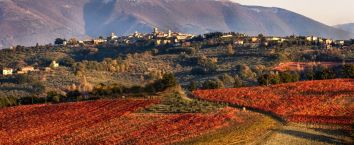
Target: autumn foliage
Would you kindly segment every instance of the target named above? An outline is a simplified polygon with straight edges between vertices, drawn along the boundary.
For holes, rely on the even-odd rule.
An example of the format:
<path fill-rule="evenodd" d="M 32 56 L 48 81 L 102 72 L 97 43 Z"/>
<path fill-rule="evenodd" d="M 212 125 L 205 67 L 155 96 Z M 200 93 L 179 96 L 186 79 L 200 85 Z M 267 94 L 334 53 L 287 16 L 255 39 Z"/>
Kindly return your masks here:
<path fill-rule="evenodd" d="M 354 79 L 337 79 L 333 80 L 310 81 L 284 84 L 283 84 L 266 87 L 255 87 L 231 89 L 203 90 L 194 91 L 194 95 L 200 98 L 212 101 L 222 102 L 226 102 L 238 105 L 273 113 L 291 122 L 304 122 L 319 123 L 342 124 L 348 125 L 352 123 L 354 116 L 353 112 L 354 108 Z"/>
<path fill-rule="evenodd" d="M 0 144 L 95 144 L 161 144 L 172 143 L 200 135 L 219 128 L 227 126 L 230 120 L 237 121 L 241 121 L 235 117 L 236 110 L 231 108 L 226 108 L 213 112 L 205 114 L 198 113 L 192 114 L 155 114 L 133 113 L 139 109 L 159 102 L 159 100 L 131 99 L 124 100 L 103 100 L 87 102 L 71 103 L 52 105 L 39 105 L 23 106 L 1 109 L 0 112 Z"/>

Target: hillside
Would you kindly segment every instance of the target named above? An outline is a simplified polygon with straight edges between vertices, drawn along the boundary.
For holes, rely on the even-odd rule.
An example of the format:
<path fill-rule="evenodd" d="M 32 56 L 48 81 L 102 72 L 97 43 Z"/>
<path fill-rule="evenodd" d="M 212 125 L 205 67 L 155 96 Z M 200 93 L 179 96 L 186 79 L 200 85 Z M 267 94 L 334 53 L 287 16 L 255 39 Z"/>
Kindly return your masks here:
<path fill-rule="evenodd" d="M 281 36 L 294 34 L 303 35 L 315 35 L 340 39 L 346 39 L 350 38 L 350 33 L 326 25 L 301 15 L 279 8 L 271 8 L 251 6 L 245 6 L 235 3 L 227 1 L 201 0 L 181 0 L 177 1 L 163 0 L 110 0 L 106 1 L 96 0 L 79 0 L 75 1 L 63 0 L 6 0 L 0 2 L 0 29 L 2 32 L 0 35 L 0 48 L 18 44 L 23 45 L 35 45 L 37 42 L 42 43 L 52 43 L 55 38 L 62 37 L 68 38 L 73 37 L 86 38 L 87 36 L 96 37 L 103 35 L 107 35 L 114 31 L 120 34 L 128 34 L 136 31 L 145 32 L 150 32 L 152 27 L 156 26 L 165 31 L 170 30 L 198 34 L 215 31 L 221 31 L 226 32 L 230 31 L 243 32 L 251 35 L 255 35 L 261 33 L 269 35 L 279 35 Z"/>
<path fill-rule="evenodd" d="M 336 80 L 331 80 L 309 81 L 300 82 L 277 85 L 265 87 L 255 87 L 232 89 L 206 90 L 199 90 L 194 92 L 194 95 L 200 98 L 212 101 L 226 102 L 259 110 L 275 114 L 290 122 L 305 122 L 314 123 L 337 124 L 350 125 L 353 121 L 353 111 L 354 107 L 352 102 L 354 90 L 354 79 L 338 79 Z"/>
<path fill-rule="evenodd" d="M 339 28 L 337 29 L 341 29 L 354 34 L 354 23 L 347 23 L 349 24 L 344 24 L 336 25 L 333 27 Z"/>

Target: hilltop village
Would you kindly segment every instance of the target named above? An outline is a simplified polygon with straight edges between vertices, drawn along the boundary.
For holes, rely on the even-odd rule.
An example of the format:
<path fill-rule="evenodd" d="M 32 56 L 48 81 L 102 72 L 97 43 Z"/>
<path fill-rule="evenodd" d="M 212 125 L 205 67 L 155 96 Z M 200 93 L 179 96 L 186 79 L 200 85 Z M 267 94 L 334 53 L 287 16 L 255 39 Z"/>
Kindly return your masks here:
<path fill-rule="evenodd" d="M 149 86 L 155 81 L 163 79 L 165 75 L 173 75 L 184 90 L 243 87 L 247 86 L 268 85 L 308 80 L 317 80 L 339 78 L 350 78 L 354 76 L 354 40 L 335 40 L 313 36 L 291 36 L 283 37 L 265 36 L 261 34 L 257 36 L 249 36 L 245 34 L 232 32 L 228 33 L 214 32 L 201 35 L 195 35 L 169 31 L 164 32 L 154 28 L 152 32 L 147 34 L 136 32 L 128 36 L 118 36 L 112 32 L 111 36 L 87 40 L 56 38 L 53 44 L 38 45 L 30 47 L 18 46 L 0 50 L 0 88 L 0 96 L 19 99 L 25 97 L 42 97 L 54 92 L 63 96 L 94 96 L 113 93 L 109 90 L 118 87 L 121 95 L 133 93 L 140 94 L 148 92 L 156 92 L 162 86 Z"/>
<path fill-rule="evenodd" d="M 170 30 L 166 32 L 159 31 L 158 28 L 154 28 L 152 32 L 147 34 L 136 32 L 128 36 L 118 36 L 114 33 L 107 37 L 106 38 L 101 36 L 99 38 L 88 40 L 78 40 L 74 38 L 67 40 L 63 38 L 58 38 L 54 41 L 54 45 L 50 44 L 43 46 L 38 45 L 35 47 L 59 47 L 78 48 L 83 47 L 87 48 L 106 47 L 106 48 L 129 47 L 129 46 L 138 48 L 142 46 L 149 47 L 163 48 L 170 47 L 190 47 L 194 46 L 195 42 L 204 41 L 211 45 L 217 45 L 218 41 L 221 41 L 223 45 L 227 44 L 231 47 L 236 47 L 255 48 L 266 47 L 270 48 L 278 46 L 284 46 L 284 47 L 292 45 L 307 46 L 312 46 L 321 49 L 325 49 L 329 50 L 333 48 L 348 49 L 354 43 L 353 40 L 336 40 L 314 36 L 296 36 L 294 35 L 285 37 L 265 36 L 261 34 L 257 36 L 248 36 L 245 34 L 230 32 L 232 33 L 224 33 L 218 32 L 201 35 L 186 34 L 177 32 L 173 32 Z M 50 71 L 54 68 L 56 68 L 60 65 L 53 59 L 50 65 L 36 69 L 35 66 L 27 66 L 23 65 L 16 68 L 11 68 L 11 66 L 1 66 L 1 75 L 12 75 L 13 73 L 22 74 L 43 70 L 44 71 Z M 14 50 L 24 48 L 22 45 L 3 50 Z M 231 52 L 234 51 L 229 48 Z"/>

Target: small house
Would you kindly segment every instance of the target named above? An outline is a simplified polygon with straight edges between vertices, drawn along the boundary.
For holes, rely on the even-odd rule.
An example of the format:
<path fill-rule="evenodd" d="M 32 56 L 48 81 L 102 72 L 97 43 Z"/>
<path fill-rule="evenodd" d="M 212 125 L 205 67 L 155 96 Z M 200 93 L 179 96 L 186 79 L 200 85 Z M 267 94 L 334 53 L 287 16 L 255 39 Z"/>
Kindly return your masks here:
<path fill-rule="evenodd" d="M 330 39 L 326 39 L 325 42 L 325 44 L 329 45 L 332 44 L 333 41 Z"/>
<path fill-rule="evenodd" d="M 234 44 L 239 45 L 243 45 L 244 43 L 244 41 L 242 40 L 236 40 L 234 43 Z"/>
<path fill-rule="evenodd" d="M 13 73 L 13 69 L 11 68 L 3 68 L 2 71 L 2 75 L 12 75 Z"/>
<path fill-rule="evenodd" d="M 337 39 L 336 44 L 340 45 L 344 45 L 345 43 L 345 41 L 343 40 L 338 40 Z"/>
<path fill-rule="evenodd" d="M 317 41 L 318 39 L 318 37 L 310 36 L 309 36 L 305 38 L 307 39 L 305 40 L 312 42 L 313 41 Z"/>
<path fill-rule="evenodd" d="M 252 43 L 256 43 L 258 40 L 258 38 L 256 37 L 252 37 L 251 40 Z"/>
<path fill-rule="evenodd" d="M 55 68 L 59 67 L 59 63 L 55 62 L 57 61 L 52 61 L 52 63 L 50 65 L 51 68 Z"/>

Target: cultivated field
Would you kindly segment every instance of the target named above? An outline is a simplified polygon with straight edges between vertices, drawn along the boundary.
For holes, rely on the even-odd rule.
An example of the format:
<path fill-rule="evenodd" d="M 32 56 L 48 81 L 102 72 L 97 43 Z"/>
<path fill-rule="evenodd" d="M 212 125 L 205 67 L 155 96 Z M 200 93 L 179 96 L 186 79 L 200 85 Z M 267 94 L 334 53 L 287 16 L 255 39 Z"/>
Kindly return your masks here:
<path fill-rule="evenodd" d="M 161 101 L 157 99 L 126 99 L 124 100 L 105 100 L 71 103 L 52 105 L 37 105 L 13 107 L 0 110 L 0 144 L 97 144 L 166 144 L 178 142 L 191 138 L 212 132 L 216 130 L 227 126 L 233 123 L 243 123 L 243 119 L 236 109 L 226 107 L 210 113 L 161 114 L 135 113 L 138 110 Z"/>
<path fill-rule="evenodd" d="M 227 102 L 229 103 L 275 114 L 283 118 L 288 121 L 293 122 L 321 123 L 330 124 L 338 124 L 348 126 L 353 122 L 354 112 L 354 79 L 336 79 L 334 80 L 325 80 L 300 82 L 263 87 L 253 87 L 233 89 L 203 90 L 194 91 L 195 96 L 205 100 L 221 102 Z"/>
<path fill-rule="evenodd" d="M 274 70 L 283 71 L 302 71 L 306 69 L 306 68 L 310 68 L 319 65 L 327 67 L 331 67 L 343 65 L 344 63 L 340 62 L 286 62 L 284 63 L 280 63 L 278 66 L 274 67 Z M 346 62 L 345 64 L 354 64 L 354 62 Z"/>

